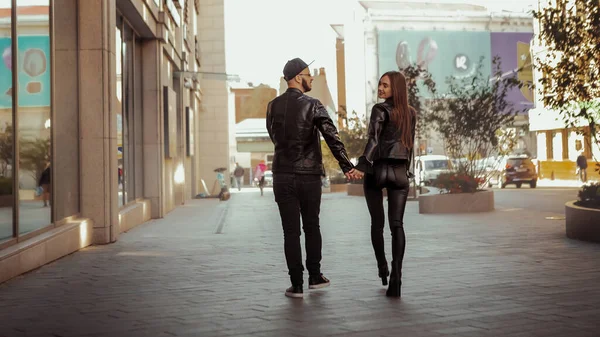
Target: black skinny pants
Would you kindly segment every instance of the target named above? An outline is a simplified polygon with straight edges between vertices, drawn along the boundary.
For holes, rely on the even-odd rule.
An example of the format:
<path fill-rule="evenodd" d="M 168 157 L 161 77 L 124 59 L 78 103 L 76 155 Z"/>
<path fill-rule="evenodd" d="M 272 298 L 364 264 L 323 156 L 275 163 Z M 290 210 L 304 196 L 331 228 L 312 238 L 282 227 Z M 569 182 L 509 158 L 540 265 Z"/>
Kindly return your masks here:
<path fill-rule="evenodd" d="M 305 234 L 306 266 L 310 275 L 320 275 L 322 240 L 319 223 L 321 196 L 321 177 L 317 175 L 289 174 L 285 173 L 275 173 L 273 177 L 273 190 L 281 218 L 284 235 L 284 251 L 291 281 L 293 285 L 302 285 L 304 268 L 302 262 L 302 255 L 300 238 L 301 232 L 301 224 Z"/>
<path fill-rule="evenodd" d="M 392 238 L 392 251 L 393 261 L 397 263 L 398 268 L 401 268 L 405 249 L 405 234 L 403 226 L 403 218 L 410 185 L 407 175 L 407 169 L 408 161 L 404 160 L 388 159 L 383 159 L 375 162 L 373 166 L 373 174 L 366 174 L 364 180 L 364 192 L 369 212 L 371 216 L 371 239 L 378 266 L 382 267 L 387 264 L 385 253 L 383 232 L 385 220 L 383 201 L 383 188 L 387 188 L 388 202 L 388 217 Z"/>

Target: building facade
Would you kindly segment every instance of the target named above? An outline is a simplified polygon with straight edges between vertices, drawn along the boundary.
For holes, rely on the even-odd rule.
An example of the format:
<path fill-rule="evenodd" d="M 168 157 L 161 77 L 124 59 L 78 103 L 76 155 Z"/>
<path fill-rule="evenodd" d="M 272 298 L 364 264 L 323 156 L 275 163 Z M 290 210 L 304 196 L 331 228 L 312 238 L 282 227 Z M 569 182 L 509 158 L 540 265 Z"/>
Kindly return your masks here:
<path fill-rule="evenodd" d="M 600 144 L 594 141 L 590 126 L 583 120 L 575 121 L 575 128 L 566 128 L 564 118 L 556 111 L 545 106 L 542 100 L 542 96 L 536 91 L 535 100 L 535 107 L 529 111 L 530 130 L 536 134 L 537 148 L 537 155 L 539 162 L 539 173 L 541 178 L 551 179 L 572 180 L 578 180 L 576 160 L 581 153 L 588 159 L 588 172 L 593 171 L 594 165 L 589 161 L 596 162 L 600 161 Z M 534 23 L 535 35 L 532 45 L 532 53 L 535 58 L 545 59 L 547 49 L 539 34 L 540 25 L 537 19 Z M 534 79 L 538 88 L 542 87 L 540 70 L 535 70 Z M 540 10 L 549 5 L 548 1 L 539 1 Z M 600 134 L 600 128 L 594 131 Z M 588 173 L 588 177 L 592 179 L 592 175 Z"/>
<path fill-rule="evenodd" d="M 121 233 L 152 218 L 160 218 L 199 193 L 204 182 L 210 187 L 216 178 L 214 169 L 229 166 L 229 98 L 225 68 L 223 0 L 38 0 L 34 1 L 0 0 L 0 51 L 3 60 L 0 70 L 0 208 L 0 283 L 89 245 L 115 243 Z"/>
<path fill-rule="evenodd" d="M 358 1 L 354 9 L 354 15 L 343 23 L 330 25 L 337 34 L 336 46 L 338 67 L 338 104 L 345 105 L 348 112 L 354 111 L 367 117 L 373 105 L 377 103 L 377 87 L 380 76 L 387 71 L 404 69 L 407 65 L 418 65 L 428 70 L 436 84 L 437 94 L 445 94 L 447 90 L 446 78 L 450 76 L 461 78 L 472 76 L 479 63 L 485 77 L 492 74 L 492 59 L 496 56 L 500 57 L 502 74 L 509 76 L 516 73 L 523 83 L 531 83 L 530 41 L 533 35 L 532 18 L 530 14 L 518 12 L 494 13 L 484 6 L 466 3 L 400 1 L 396 2 L 374 1 Z M 532 91 L 515 89 L 507 97 L 520 112 L 516 122 L 517 126 L 528 125 L 527 111 L 533 106 Z M 439 137 L 431 133 L 420 147 L 421 153 L 444 154 L 444 147 Z M 519 143 L 520 149 L 535 152 L 535 140 L 523 133 Z M 423 88 L 420 93 L 425 102 L 434 97 Z M 517 72 L 521 67 L 525 70 Z"/>
<path fill-rule="evenodd" d="M 270 169 L 274 151 L 274 147 L 266 129 L 266 120 L 265 120 L 268 103 L 277 96 L 277 90 L 266 85 L 262 84 L 255 86 L 251 83 L 246 84 L 231 84 L 230 91 L 234 98 L 234 113 L 235 119 L 233 143 L 235 145 L 232 151 L 234 158 L 234 164 L 238 163 L 245 171 L 242 185 L 250 185 L 254 184 L 254 176 L 256 168 L 260 162 L 264 162 Z"/>

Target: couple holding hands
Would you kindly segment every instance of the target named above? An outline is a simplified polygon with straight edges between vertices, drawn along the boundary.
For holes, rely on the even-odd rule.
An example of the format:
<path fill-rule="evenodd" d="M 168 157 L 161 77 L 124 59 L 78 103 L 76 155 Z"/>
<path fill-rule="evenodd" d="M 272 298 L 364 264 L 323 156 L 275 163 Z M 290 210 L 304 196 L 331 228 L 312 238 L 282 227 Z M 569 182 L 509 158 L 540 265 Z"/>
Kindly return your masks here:
<path fill-rule="evenodd" d="M 324 106 L 318 100 L 304 94 L 312 89 L 312 76 L 308 64 L 298 58 L 286 62 L 283 73 L 288 85 L 287 91 L 268 103 L 266 122 L 269 135 L 275 147 L 272 169 L 275 200 L 278 206 L 284 234 L 284 250 L 292 287 L 286 289 L 285 295 L 294 298 L 303 298 L 303 267 L 300 241 L 301 223 L 305 234 L 306 268 L 309 273 L 309 289 L 317 289 L 329 286 L 330 282 L 320 271 L 322 241 L 319 224 L 321 193 L 321 177 L 324 173 L 323 168 L 319 133 L 321 134 L 348 179 L 364 179 L 363 185 L 366 202 L 371 218 L 371 238 L 378 269 L 378 275 L 384 286 L 389 284 L 386 295 L 392 297 L 400 297 L 402 264 L 405 248 L 405 235 L 403 225 L 403 217 L 409 190 L 409 170 L 415 134 L 416 111 L 408 105 L 407 83 L 403 73 L 392 71 L 383 74 L 378 83 L 378 97 L 383 101 L 372 108 L 368 130 L 368 138 L 365 149 L 356 166 L 352 164 L 340 139 L 337 130 Z M 383 201 L 383 188 L 387 188 L 388 202 L 388 216 L 392 239 L 392 258 L 390 271 L 385 253 L 383 232 L 385 221 Z"/>

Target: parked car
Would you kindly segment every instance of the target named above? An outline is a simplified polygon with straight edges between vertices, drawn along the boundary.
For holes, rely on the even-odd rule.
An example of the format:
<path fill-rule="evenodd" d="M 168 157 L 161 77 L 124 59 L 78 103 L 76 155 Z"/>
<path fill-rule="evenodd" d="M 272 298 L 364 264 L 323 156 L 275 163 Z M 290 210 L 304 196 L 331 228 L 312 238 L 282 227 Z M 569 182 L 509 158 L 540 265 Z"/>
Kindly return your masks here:
<path fill-rule="evenodd" d="M 490 179 L 490 183 L 496 183 L 500 188 L 504 188 L 508 185 L 516 185 L 517 188 L 521 188 L 523 183 L 529 184 L 530 188 L 536 188 L 537 184 L 538 176 L 536 167 L 531 158 L 525 155 L 518 156 L 509 156 L 500 161 L 500 168 L 497 169 L 497 174 L 490 175 L 495 179 Z"/>
<path fill-rule="evenodd" d="M 486 186 L 490 188 L 494 186 L 499 184 L 500 179 L 503 170 L 506 165 L 507 157 L 503 156 L 504 157 L 487 157 L 476 161 L 476 172 L 479 173 L 479 177 L 483 180 L 482 188 Z"/>
<path fill-rule="evenodd" d="M 446 173 L 452 171 L 452 162 L 447 156 L 441 155 L 427 155 L 423 156 L 419 156 L 415 157 L 415 183 L 418 185 L 429 185 L 442 173 Z"/>

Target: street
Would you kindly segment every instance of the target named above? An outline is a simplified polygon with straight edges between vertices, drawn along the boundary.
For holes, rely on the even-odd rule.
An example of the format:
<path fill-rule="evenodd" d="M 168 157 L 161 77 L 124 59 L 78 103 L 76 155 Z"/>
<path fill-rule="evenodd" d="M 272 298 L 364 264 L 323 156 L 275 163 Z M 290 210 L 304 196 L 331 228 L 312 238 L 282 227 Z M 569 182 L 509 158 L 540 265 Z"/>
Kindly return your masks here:
<path fill-rule="evenodd" d="M 532 189 L 527 186 L 518 189 L 513 186 L 507 186 L 506 189 L 494 189 L 494 195 L 497 207 L 511 209 L 525 212 L 529 211 L 554 212 L 564 214 L 564 206 L 566 202 L 577 199 L 578 188 L 551 188 L 539 187 Z"/>
<path fill-rule="evenodd" d="M 234 191 L 229 201 L 193 200 L 164 217 L 135 228 L 111 245 L 90 247 L 0 285 L 0 336 L 82 336 L 377 336 L 597 336 L 600 313 L 600 245 L 566 239 L 563 220 L 549 220 L 545 218 L 564 214 L 563 204 L 575 190 L 523 189 L 496 190 L 496 211 L 483 214 L 419 215 L 417 201 L 408 202 L 405 220 L 407 247 L 403 272 L 403 297 L 399 300 L 387 298 L 378 278 L 369 237 L 369 218 L 363 198 L 337 193 L 323 195 L 321 222 L 323 238 L 322 272 L 332 281 L 331 287 L 317 291 L 305 289 L 305 299 L 296 300 L 285 297 L 283 292 L 289 284 L 283 251 L 283 235 L 271 188 L 261 197 L 257 189 Z M 389 255 L 389 233 L 386 229 L 387 250 Z"/>

